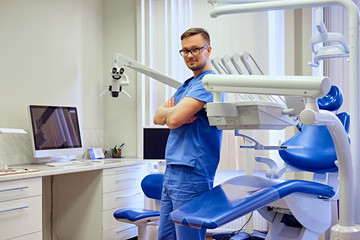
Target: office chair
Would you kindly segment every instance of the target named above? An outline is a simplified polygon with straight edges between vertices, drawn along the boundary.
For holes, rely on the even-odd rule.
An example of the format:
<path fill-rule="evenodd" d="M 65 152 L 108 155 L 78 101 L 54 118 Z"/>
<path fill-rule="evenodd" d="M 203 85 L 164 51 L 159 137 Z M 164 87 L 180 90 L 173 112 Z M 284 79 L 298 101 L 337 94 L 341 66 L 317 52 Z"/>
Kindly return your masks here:
<path fill-rule="evenodd" d="M 138 228 L 138 240 L 147 240 L 146 232 L 147 226 L 154 225 L 159 225 L 160 212 L 155 210 L 136 208 L 122 208 L 115 211 L 113 215 L 117 221 L 135 224 Z M 161 200 L 161 195 L 164 177 L 163 174 L 151 174 L 146 176 L 145 176 L 141 183 L 141 187 L 144 193 L 148 198 L 157 200 Z"/>

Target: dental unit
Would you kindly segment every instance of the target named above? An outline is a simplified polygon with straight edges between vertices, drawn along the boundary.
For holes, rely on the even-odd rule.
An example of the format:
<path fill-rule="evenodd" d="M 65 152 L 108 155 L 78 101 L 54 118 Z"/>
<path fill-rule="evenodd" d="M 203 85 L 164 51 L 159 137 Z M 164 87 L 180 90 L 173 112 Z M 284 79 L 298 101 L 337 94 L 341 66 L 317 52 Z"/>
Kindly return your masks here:
<path fill-rule="evenodd" d="M 320 37 L 314 36 L 311 43 L 314 53 L 323 55 L 315 55 L 313 66 L 318 66 L 318 62 L 326 59 L 350 56 L 350 76 L 351 98 L 352 104 L 350 114 L 352 118 L 350 125 L 351 147 L 346 130 L 348 122 L 328 110 L 319 110 L 317 99 L 325 96 L 330 89 L 330 80 L 325 77 L 321 78 L 306 76 L 274 76 L 252 75 L 248 76 L 222 75 L 206 76 L 203 80 L 204 88 L 214 93 L 214 102 L 207 104 L 209 120 L 213 125 L 221 129 L 280 129 L 292 124 L 287 118 L 294 113 L 288 108 L 274 110 L 275 114 L 269 114 L 269 109 L 264 110 L 267 114 L 257 114 L 258 109 L 251 110 L 244 108 L 238 103 L 223 103 L 220 96 L 222 92 L 233 92 L 249 94 L 261 94 L 303 96 L 306 100 L 306 105 L 299 115 L 299 120 L 306 126 L 320 127 L 325 126 L 332 139 L 336 154 L 336 161 L 332 163 L 338 167 L 339 181 L 338 189 L 339 193 L 339 223 L 332 227 L 330 222 L 331 214 L 330 206 L 325 202 L 335 197 L 336 183 L 332 191 L 327 184 L 320 186 L 315 182 L 310 186 L 305 186 L 311 182 L 273 182 L 273 179 L 258 179 L 253 176 L 242 176 L 228 181 L 173 212 L 171 216 L 175 223 L 200 228 L 214 228 L 256 210 L 263 214 L 272 224 L 266 239 L 317 239 L 319 234 L 331 227 L 331 239 L 360 239 L 359 207 L 354 198 L 359 198 L 358 183 L 359 176 L 353 169 L 359 169 L 357 144 L 359 135 L 358 122 L 358 110 L 354 108 L 355 103 L 359 102 L 358 69 L 358 39 L 357 35 L 359 15 L 356 5 L 350 1 L 303 1 L 209 1 L 215 6 L 209 15 L 213 17 L 229 14 L 314 7 L 323 7 L 333 5 L 340 5 L 347 9 L 349 16 L 349 48 L 342 35 L 329 33 L 317 21 L 320 31 Z M 283 224 L 284 218 L 289 212 L 303 227 L 300 233 L 294 234 L 294 229 Z M 335 41 L 341 44 L 334 47 L 343 50 L 341 54 L 336 51 L 328 51 L 329 47 L 325 47 L 315 50 L 314 45 L 327 40 Z M 289 209 L 285 215 L 270 213 L 265 207 L 275 202 L 278 206 L 271 209 Z M 221 3 L 233 3 L 229 5 L 217 6 Z M 295 204 L 301 201 L 304 206 Z M 221 206 L 218 202 L 228 203 Z M 283 208 L 284 201 L 288 207 Z M 201 202 L 205 207 L 199 208 Z M 266 105 L 256 103 L 252 105 Z M 314 160 L 317 154 L 313 153 Z M 249 119 L 259 120 L 253 122 Z M 253 116 L 247 119 L 247 115 Z M 302 199 L 306 199 L 307 205 Z"/>
<path fill-rule="evenodd" d="M 359 156 L 358 143 L 360 135 L 358 102 L 360 102 L 358 36 L 359 10 L 351 0 L 280 0 L 276 1 L 272 0 L 239 1 L 233 0 L 208 0 L 213 6 L 210 17 L 217 17 L 222 15 L 277 10 L 308 8 L 317 8 L 316 17 L 316 24 L 319 34 L 311 37 L 311 48 L 314 54 L 314 58 L 310 65 L 314 67 L 319 66 L 319 62 L 327 59 L 344 57 L 349 58 L 350 72 L 350 108 L 351 124 L 347 113 L 334 114 L 343 102 L 341 92 L 336 86 L 332 86 L 329 78 L 324 76 L 280 76 L 262 75 L 256 75 L 247 62 L 251 55 L 236 53 L 232 56 L 216 57 L 210 61 L 219 75 L 205 75 L 203 83 L 206 90 L 213 93 L 214 101 L 205 105 L 210 124 L 224 130 L 235 130 L 236 135 L 246 138 L 255 144 L 251 146 L 255 150 L 278 150 L 286 165 L 280 169 L 271 159 L 259 157 L 255 160 L 268 164 L 269 168 L 266 172 L 266 177 L 248 176 L 235 177 L 210 190 L 171 213 L 172 220 L 177 224 L 200 228 L 212 229 L 257 210 L 272 224 L 266 238 L 275 240 L 296 239 L 318 239 L 320 234 L 331 228 L 331 239 L 360 240 L 360 208 L 357 200 L 360 196 L 359 185 Z M 297 126 L 301 131 L 280 146 L 264 146 L 255 139 L 240 133 L 240 129 L 283 129 L 289 126 Z M 322 21 L 322 8 L 334 5 L 340 6 L 346 9 L 349 15 L 349 44 L 341 34 L 328 32 Z M 176 89 L 182 83 L 117 53 L 112 57 L 124 65 L 142 73 Z M 313 181 L 278 179 L 287 171 L 308 171 L 314 173 Z M 339 224 L 332 225 L 332 214 L 336 214 L 331 207 L 339 199 Z M 225 93 L 240 93 L 240 99 L 224 102 L 221 96 Z M 316 47 L 314 46 L 328 41 L 335 42 L 335 45 Z M 250 75 L 243 75 L 240 61 Z M 269 96 L 265 101 L 260 98 L 250 96 Z M 318 147 L 320 152 L 314 152 L 314 147 Z M 351 135 L 351 145 L 349 139 Z"/>

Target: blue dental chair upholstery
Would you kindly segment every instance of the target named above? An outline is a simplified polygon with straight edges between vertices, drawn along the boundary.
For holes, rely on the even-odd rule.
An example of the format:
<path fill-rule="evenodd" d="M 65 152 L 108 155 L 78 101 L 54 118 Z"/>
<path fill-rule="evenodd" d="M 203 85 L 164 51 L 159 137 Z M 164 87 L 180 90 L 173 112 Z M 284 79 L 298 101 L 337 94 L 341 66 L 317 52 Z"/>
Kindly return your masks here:
<path fill-rule="evenodd" d="M 301 130 L 282 145 L 289 146 L 302 146 L 302 148 L 289 148 L 278 151 L 285 163 L 284 167 L 291 171 L 308 171 L 314 173 L 314 181 L 269 179 L 264 177 L 252 176 L 238 176 L 227 181 L 206 192 L 173 212 L 169 215 L 176 224 L 199 228 L 213 229 L 245 215 L 256 210 L 266 219 L 272 223 L 266 239 L 275 240 L 295 239 L 300 240 L 318 239 L 319 235 L 327 230 L 332 225 L 332 201 L 335 196 L 337 185 L 327 183 L 322 181 L 316 182 L 317 179 L 329 179 L 318 175 L 337 174 L 337 167 L 335 161 L 337 160 L 335 148 L 330 134 L 325 126 L 302 126 Z M 325 103 L 331 101 L 337 103 L 336 110 L 339 106 L 339 101 L 330 96 L 326 96 L 320 108 L 333 111 L 333 105 Z M 343 124 L 347 133 L 349 129 L 349 115 L 341 112 L 338 117 Z M 342 97 L 337 90 L 332 89 L 329 94 L 337 94 L 337 98 Z"/>
<path fill-rule="evenodd" d="M 255 210 L 295 192 L 305 194 L 314 195 L 314 198 L 318 197 L 331 198 L 336 193 L 332 187 L 322 184 L 300 180 L 292 180 L 288 181 L 284 180 L 267 179 L 262 177 L 245 175 L 233 178 L 210 190 L 191 201 L 191 204 L 187 204 L 172 212 L 171 217 L 173 221 L 178 224 L 198 228 L 202 228 L 213 229 L 247 214 Z"/>
<path fill-rule="evenodd" d="M 158 225 L 160 215 L 160 211 L 146 209 L 136 208 L 122 208 L 115 211 L 113 215 L 117 221 L 135 224 L 138 228 L 138 240 L 147 240 L 146 231 L 146 227 L 150 225 Z M 164 177 L 163 174 L 150 174 L 145 176 L 141 183 L 141 187 L 145 195 L 146 196 L 151 199 L 159 200 L 161 199 L 161 195 Z"/>
<path fill-rule="evenodd" d="M 286 164 L 304 171 L 306 171 L 318 173 L 333 172 L 337 171 L 337 166 L 334 164 L 337 158 L 336 155 L 335 147 L 330 134 L 326 127 L 327 126 L 309 126 L 303 125 L 300 131 L 296 133 L 293 137 L 282 144 L 285 146 L 302 146 L 302 148 L 296 149 L 286 149 L 279 151 L 280 157 L 284 160 Z M 347 133 L 349 131 L 350 119 L 349 114 L 344 112 L 337 115 L 340 120 L 343 124 Z"/>

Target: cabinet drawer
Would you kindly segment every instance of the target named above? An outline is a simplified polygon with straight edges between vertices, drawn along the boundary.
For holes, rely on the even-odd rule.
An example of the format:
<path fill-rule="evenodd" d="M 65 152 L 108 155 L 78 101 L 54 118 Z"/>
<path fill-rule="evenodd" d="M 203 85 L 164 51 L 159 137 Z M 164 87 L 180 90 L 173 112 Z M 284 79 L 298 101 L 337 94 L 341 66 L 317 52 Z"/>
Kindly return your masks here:
<path fill-rule="evenodd" d="M 143 203 L 144 201 L 144 196 L 142 192 L 141 193 L 140 188 L 134 188 L 130 189 L 125 190 L 106 193 L 103 196 L 103 210 L 113 209 L 117 208 L 121 208 L 129 206 L 130 204 L 134 204 Z"/>
<path fill-rule="evenodd" d="M 37 196 L 42 194 L 42 185 L 41 178 L 28 178 L 30 179 L 25 179 L 10 181 L 0 182 L 0 202 L 3 201 L 11 200 L 16 199 L 33 196 Z"/>
<path fill-rule="evenodd" d="M 119 229 L 125 229 L 131 227 L 129 226 L 134 226 L 134 224 L 126 223 L 121 222 L 116 220 L 113 215 L 113 213 L 119 208 L 114 208 L 116 209 L 111 209 L 104 211 L 103 212 L 103 226 L 104 228 L 114 226 L 119 226 Z M 136 203 L 138 204 L 133 204 L 126 206 L 129 208 L 143 208 L 143 204 L 141 203 Z"/>
<path fill-rule="evenodd" d="M 136 165 L 121 167 L 120 167 L 105 169 L 103 171 L 103 175 L 105 176 L 109 175 L 126 174 L 131 174 L 142 173 L 146 170 L 146 166 L 148 165 L 142 164 L 138 164 Z"/>
<path fill-rule="evenodd" d="M 119 230 L 119 227 L 116 226 L 104 229 L 103 234 L 103 240 L 120 240 L 129 239 L 137 236 L 138 235 L 138 231 L 136 226 L 134 224 L 133 226 L 127 229 L 123 230 Z"/>
<path fill-rule="evenodd" d="M 30 233 L 38 232 L 42 230 L 42 200 L 41 196 L 32 197 L 8 201 L 0 202 L 0 225 L 1 239 L 6 239 L 21 236 Z"/>
<path fill-rule="evenodd" d="M 109 176 L 105 176 L 103 179 L 103 193 L 111 192 L 116 191 L 133 188 L 139 188 L 141 184 L 141 178 L 134 176 L 133 177 L 124 179 L 123 176 L 113 175 Z"/>

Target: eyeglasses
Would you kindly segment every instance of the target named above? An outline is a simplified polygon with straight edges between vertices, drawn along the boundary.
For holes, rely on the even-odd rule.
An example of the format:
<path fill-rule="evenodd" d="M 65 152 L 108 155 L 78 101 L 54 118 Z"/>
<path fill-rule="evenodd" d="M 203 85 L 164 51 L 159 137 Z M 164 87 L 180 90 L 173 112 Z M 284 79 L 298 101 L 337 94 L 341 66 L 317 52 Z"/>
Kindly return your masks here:
<path fill-rule="evenodd" d="M 206 45 L 204 46 L 199 48 L 195 48 L 188 50 L 183 49 L 179 51 L 180 55 L 184 57 L 188 56 L 189 52 L 190 53 L 194 56 L 198 55 L 200 53 L 201 49 L 205 49 L 209 46 Z"/>

